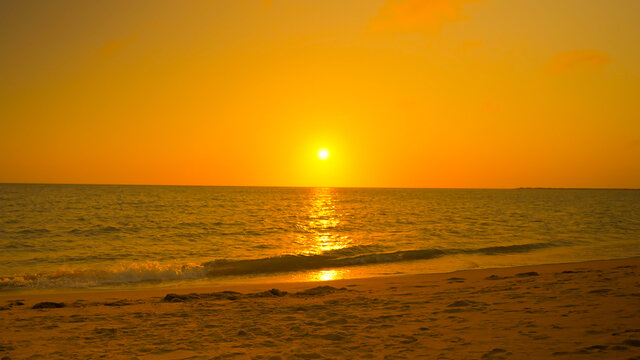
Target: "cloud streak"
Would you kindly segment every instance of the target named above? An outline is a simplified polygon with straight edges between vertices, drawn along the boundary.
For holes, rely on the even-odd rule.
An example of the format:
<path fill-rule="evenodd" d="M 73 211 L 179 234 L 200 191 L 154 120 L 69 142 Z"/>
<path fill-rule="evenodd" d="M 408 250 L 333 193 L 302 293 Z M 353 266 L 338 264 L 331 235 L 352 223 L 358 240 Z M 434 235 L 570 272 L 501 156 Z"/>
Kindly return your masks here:
<path fill-rule="evenodd" d="M 387 0 L 371 23 L 369 30 L 373 32 L 436 32 L 440 30 L 444 23 L 463 20 L 465 17 L 464 10 L 462 6 L 469 3 L 477 2 L 479 0 Z"/>
<path fill-rule="evenodd" d="M 117 54 L 118 54 L 128 47 L 136 41 L 136 37 L 132 35 L 122 39 L 114 40 L 108 42 L 97 50 L 97 55 L 105 59 L 110 58 Z"/>
<path fill-rule="evenodd" d="M 596 70 L 600 69 L 612 61 L 610 56 L 606 53 L 601 51 L 590 49 L 578 49 L 572 51 L 557 53 L 545 66 L 545 71 L 552 74 L 558 74 L 578 68 L 586 68 Z"/>

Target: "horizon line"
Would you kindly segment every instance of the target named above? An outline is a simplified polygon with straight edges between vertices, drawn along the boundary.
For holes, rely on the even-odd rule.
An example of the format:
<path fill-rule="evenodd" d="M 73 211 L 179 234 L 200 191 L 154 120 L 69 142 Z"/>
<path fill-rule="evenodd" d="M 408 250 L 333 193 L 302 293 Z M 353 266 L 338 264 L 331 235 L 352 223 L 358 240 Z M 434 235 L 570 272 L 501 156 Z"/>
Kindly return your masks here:
<path fill-rule="evenodd" d="M 31 182 L 0 182 L 0 185 L 68 185 L 91 186 L 163 186 L 186 187 L 233 187 L 256 188 L 326 188 L 349 189 L 422 189 L 445 190 L 640 190 L 640 188 L 620 187 L 552 187 L 529 186 L 507 187 L 420 187 L 374 186 L 303 186 L 281 185 L 210 185 L 188 184 L 133 184 L 111 183 L 63 183 Z"/>

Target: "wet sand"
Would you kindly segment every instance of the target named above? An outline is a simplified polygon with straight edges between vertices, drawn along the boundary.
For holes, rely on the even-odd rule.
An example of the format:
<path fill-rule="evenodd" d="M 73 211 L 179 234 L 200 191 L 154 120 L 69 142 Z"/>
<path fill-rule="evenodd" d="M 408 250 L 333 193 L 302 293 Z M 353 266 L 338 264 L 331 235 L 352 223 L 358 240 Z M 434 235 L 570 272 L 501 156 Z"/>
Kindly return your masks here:
<path fill-rule="evenodd" d="M 464 271 L 445 274 L 414 275 L 324 282 L 253 285 L 212 288 L 79 293 L 27 295 L 0 294 L 0 359 L 331 359 L 640 359 L 640 257 L 617 260 Z"/>

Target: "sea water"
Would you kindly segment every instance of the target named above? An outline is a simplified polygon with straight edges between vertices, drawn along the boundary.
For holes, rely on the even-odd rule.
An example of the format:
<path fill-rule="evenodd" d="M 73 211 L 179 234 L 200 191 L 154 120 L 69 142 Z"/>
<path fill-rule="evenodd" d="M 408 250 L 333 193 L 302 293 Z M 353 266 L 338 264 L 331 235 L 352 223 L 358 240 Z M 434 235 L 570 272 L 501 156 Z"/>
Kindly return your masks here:
<path fill-rule="evenodd" d="M 465 269 L 570 262 L 640 256 L 640 190 L 505 189 L 501 190 L 445 189 L 301 188 L 81 185 L 0 184 L 0 292 L 21 289 L 105 288 L 135 286 L 166 286 L 261 281 L 306 281 L 454 271 Z"/>

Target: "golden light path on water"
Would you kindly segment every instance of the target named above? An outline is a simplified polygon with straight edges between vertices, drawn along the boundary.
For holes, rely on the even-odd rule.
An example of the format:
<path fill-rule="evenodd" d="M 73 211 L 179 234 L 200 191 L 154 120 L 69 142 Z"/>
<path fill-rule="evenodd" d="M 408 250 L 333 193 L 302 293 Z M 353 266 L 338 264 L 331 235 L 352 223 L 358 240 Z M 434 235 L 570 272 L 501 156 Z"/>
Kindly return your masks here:
<path fill-rule="evenodd" d="M 326 270 L 316 271 L 308 273 L 305 277 L 306 281 L 323 281 L 336 280 L 345 278 L 347 274 L 351 271 L 347 269 L 333 269 L 331 270 Z"/>
<path fill-rule="evenodd" d="M 298 235 L 298 242 L 302 244 L 304 249 L 302 253 L 306 255 L 316 255 L 345 248 L 351 244 L 352 240 L 347 236 L 338 234 L 334 229 L 340 224 L 340 219 L 341 215 L 338 211 L 334 202 L 335 195 L 333 188 L 315 188 L 311 189 L 306 218 L 298 224 L 299 228 L 304 229 L 305 234 Z M 339 279 L 344 277 L 349 271 L 348 269 L 330 269 L 310 272 L 305 275 L 305 281 L 323 281 Z"/>

